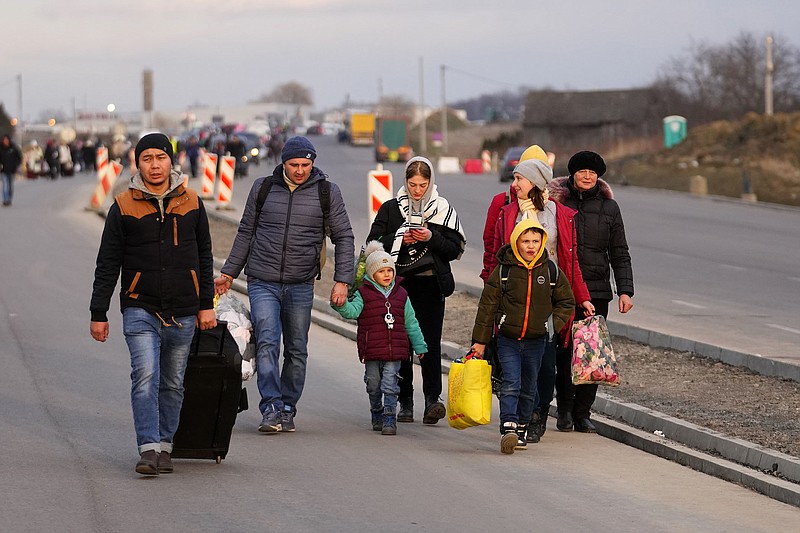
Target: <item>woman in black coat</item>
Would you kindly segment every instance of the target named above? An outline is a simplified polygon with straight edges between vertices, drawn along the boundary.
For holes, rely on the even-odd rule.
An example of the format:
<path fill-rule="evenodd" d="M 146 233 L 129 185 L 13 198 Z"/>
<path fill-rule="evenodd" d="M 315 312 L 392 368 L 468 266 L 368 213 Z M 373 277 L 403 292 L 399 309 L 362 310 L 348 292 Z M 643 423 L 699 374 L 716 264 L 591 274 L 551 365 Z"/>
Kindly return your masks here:
<path fill-rule="evenodd" d="M 632 297 L 634 293 L 632 266 L 621 213 L 608 183 L 599 178 L 606 172 L 606 166 L 600 154 L 589 151 L 582 151 L 573 155 L 568 164 L 569 176 L 553 180 L 548 187 L 550 198 L 578 211 L 574 219 L 577 233 L 579 264 L 597 314 L 607 317 L 609 305 L 614 298 L 609 274 L 613 270 L 616 289 L 619 298 L 618 309 L 620 313 L 627 313 L 633 306 Z M 563 431 L 596 432 L 595 428 L 590 419 L 590 409 L 596 397 L 597 385 L 572 386 L 570 369 L 572 345 L 557 353 L 557 429 Z M 576 312 L 576 317 L 584 316 Z"/>
<path fill-rule="evenodd" d="M 444 417 L 446 410 L 440 399 L 442 389 L 441 368 L 441 339 L 446 297 L 453 293 L 455 285 L 449 262 L 461 258 L 466 241 L 457 213 L 444 198 L 438 195 L 432 164 L 425 157 L 413 157 L 406 165 L 404 186 L 399 189 L 395 198 L 387 201 L 379 208 L 366 241 L 380 240 L 395 261 L 397 274 L 411 301 L 429 350 L 420 361 L 425 402 L 423 424 L 434 424 Z M 413 422 L 413 368 L 410 360 L 401 363 L 398 422 Z"/>

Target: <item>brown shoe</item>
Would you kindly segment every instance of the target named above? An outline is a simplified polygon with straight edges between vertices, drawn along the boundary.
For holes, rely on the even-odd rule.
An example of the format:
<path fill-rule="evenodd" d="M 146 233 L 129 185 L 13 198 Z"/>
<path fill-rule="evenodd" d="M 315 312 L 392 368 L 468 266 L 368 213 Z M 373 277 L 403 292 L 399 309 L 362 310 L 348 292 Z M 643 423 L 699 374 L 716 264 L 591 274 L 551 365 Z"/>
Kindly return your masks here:
<path fill-rule="evenodd" d="M 158 455 L 158 469 L 159 473 L 171 473 L 174 471 L 173 462 L 172 464 L 170 453 L 163 451 Z"/>
<path fill-rule="evenodd" d="M 150 475 L 154 476 L 159 474 L 158 463 L 158 454 L 153 450 L 149 450 L 142 453 L 139 460 L 136 465 L 135 470 L 138 473 L 144 475 Z"/>

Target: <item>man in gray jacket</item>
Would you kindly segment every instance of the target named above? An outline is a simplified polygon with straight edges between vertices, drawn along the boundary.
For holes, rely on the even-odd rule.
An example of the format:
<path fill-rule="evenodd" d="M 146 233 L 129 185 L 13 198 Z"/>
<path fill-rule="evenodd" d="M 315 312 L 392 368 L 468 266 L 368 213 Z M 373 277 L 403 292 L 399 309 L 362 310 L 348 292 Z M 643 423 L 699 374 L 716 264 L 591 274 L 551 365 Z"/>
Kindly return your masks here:
<path fill-rule="evenodd" d="M 248 290 L 257 348 L 257 382 L 261 398 L 259 406 L 263 418 L 258 430 L 262 432 L 295 432 L 296 407 L 304 386 L 308 353 L 307 347 L 314 293 L 314 282 L 321 272 L 321 255 L 325 242 L 327 228 L 335 248 L 334 285 L 329 299 L 334 306 L 342 306 L 346 300 L 348 286 L 354 279 L 354 237 L 340 189 L 333 183 L 319 184 L 328 177 L 313 164 L 317 154 L 310 141 L 303 137 L 294 137 L 286 142 L 281 153 L 282 163 L 275 168 L 272 176 L 256 179 L 250 192 L 232 249 L 215 283 L 217 294 L 225 293 L 243 268 L 247 276 Z M 283 337 L 284 361 L 282 370 L 278 368 L 281 337 Z M 257 205 L 262 184 L 268 187 L 266 198 L 261 194 L 263 206 Z"/>

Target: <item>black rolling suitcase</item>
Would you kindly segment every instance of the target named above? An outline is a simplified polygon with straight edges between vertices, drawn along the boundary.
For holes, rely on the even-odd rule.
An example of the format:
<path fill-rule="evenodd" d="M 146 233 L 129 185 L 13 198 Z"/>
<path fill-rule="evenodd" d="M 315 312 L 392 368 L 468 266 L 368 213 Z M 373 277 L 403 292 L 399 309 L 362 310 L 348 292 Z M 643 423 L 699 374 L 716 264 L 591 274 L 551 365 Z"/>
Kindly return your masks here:
<path fill-rule="evenodd" d="M 218 464 L 228 453 L 232 431 L 238 412 L 248 409 L 246 391 L 242 386 L 241 364 L 242 360 L 236 343 L 228 330 L 226 321 L 219 321 L 214 329 L 202 331 L 198 328 L 193 339 L 184 380 L 184 400 L 181 412 L 179 426 L 174 437 L 172 458 L 214 459 Z"/>

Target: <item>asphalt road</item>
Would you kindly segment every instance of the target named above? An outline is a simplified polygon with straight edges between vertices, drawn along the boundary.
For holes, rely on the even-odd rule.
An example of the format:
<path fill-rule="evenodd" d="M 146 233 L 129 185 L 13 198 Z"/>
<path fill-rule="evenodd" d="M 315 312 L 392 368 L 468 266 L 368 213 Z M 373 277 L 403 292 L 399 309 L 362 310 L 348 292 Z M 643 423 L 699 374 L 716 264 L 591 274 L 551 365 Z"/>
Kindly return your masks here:
<path fill-rule="evenodd" d="M 238 418 L 229 456 L 220 466 L 208 461 L 176 461 L 176 473 L 146 480 L 134 474 L 135 444 L 129 405 L 129 365 L 118 313 L 111 312 L 111 339 L 103 345 L 92 341 L 88 333 L 88 302 L 102 219 L 82 209 L 92 193 L 92 177 L 81 176 L 68 180 L 19 182 L 13 207 L 0 209 L 0 268 L 4 281 L 0 296 L 0 501 L 2 531 L 243 531 L 266 530 L 321 531 L 492 531 L 501 528 L 534 528 L 544 531 L 780 531 L 800 520 L 800 510 L 595 435 L 549 431 L 542 443 L 509 457 L 500 454 L 496 424 L 458 432 L 446 426 L 400 425 L 397 437 L 384 437 L 370 430 L 368 405 L 353 342 L 313 326 L 308 380 L 297 418 L 297 433 L 264 436 L 255 430 L 260 417 L 254 408 Z M 257 396 L 251 382 L 248 387 L 252 405 Z"/>

